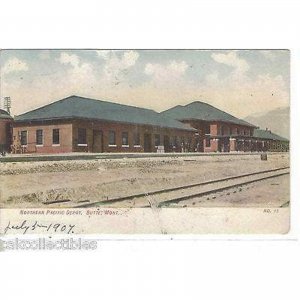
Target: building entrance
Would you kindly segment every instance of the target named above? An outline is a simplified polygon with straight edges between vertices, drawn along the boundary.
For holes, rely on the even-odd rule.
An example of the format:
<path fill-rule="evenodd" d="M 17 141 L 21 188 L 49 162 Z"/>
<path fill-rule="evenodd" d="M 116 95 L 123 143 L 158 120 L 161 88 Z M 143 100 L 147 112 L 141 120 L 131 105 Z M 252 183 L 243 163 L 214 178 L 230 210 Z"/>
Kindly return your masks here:
<path fill-rule="evenodd" d="M 95 152 L 103 152 L 103 135 L 101 130 L 93 130 L 93 140 L 92 151 Z"/>
<path fill-rule="evenodd" d="M 152 145 L 151 138 L 151 134 L 144 134 L 144 152 L 152 152 Z"/>

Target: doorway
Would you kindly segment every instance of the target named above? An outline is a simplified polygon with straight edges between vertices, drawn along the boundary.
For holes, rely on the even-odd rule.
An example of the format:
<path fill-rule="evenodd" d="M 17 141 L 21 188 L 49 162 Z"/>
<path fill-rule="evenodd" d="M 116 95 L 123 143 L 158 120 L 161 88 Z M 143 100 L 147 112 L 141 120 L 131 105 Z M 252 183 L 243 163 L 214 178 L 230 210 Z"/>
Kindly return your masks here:
<path fill-rule="evenodd" d="M 170 139 L 168 135 L 164 135 L 164 139 L 163 141 L 164 147 L 164 151 L 166 152 L 170 152 Z"/>
<path fill-rule="evenodd" d="M 92 152 L 103 152 L 103 135 L 101 130 L 93 130 L 93 141 Z"/>
<path fill-rule="evenodd" d="M 152 152 L 152 145 L 151 138 L 151 134 L 149 134 L 145 133 L 144 136 L 144 152 Z"/>
<path fill-rule="evenodd" d="M 224 138 L 224 152 L 230 152 L 230 142 L 229 138 Z"/>

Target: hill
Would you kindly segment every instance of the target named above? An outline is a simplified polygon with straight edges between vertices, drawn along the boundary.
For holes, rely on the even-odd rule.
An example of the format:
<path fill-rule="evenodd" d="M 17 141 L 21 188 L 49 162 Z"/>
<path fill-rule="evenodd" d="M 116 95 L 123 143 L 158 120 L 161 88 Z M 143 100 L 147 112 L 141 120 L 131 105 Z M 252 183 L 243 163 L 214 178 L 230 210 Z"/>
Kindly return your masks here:
<path fill-rule="evenodd" d="M 269 129 L 273 132 L 279 135 L 288 139 L 289 139 L 290 129 L 290 112 L 289 114 L 290 108 L 288 107 L 284 107 L 273 110 L 257 115 L 251 115 L 247 116 L 244 120 L 258 126 L 262 129 L 268 128 Z"/>

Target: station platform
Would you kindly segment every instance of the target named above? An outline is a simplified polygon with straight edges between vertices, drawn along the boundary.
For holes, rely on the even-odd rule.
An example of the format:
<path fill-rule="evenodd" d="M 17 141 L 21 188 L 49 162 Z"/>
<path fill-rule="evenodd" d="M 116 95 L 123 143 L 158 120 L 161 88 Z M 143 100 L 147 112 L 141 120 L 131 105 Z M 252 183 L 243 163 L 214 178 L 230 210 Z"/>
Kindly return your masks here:
<path fill-rule="evenodd" d="M 149 158 L 178 157 L 184 157 L 207 156 L 225 156 L 248 155 L 262 155 L 260 154 L 265 153 L 268 155 L 277 154 L 286 154 L 287 152 L 213 152 L 207 153 L 200 152 L 178 153 L 87 153 L 71 152 L 73 153 L 51 154 L 9 154 L 0 157 L 0 162 L 23 162 L 46 161 L 60 161 L 83 160 L 113 159 L 134 158 Z"/>

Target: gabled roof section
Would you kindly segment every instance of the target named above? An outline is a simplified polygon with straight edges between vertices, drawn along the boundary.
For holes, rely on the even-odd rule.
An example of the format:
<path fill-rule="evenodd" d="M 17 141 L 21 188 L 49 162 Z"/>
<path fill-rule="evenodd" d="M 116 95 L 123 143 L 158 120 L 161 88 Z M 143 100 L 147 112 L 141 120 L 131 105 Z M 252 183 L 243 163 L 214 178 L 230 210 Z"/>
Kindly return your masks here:
<path fill-rule="evenodd" d="M 289 140 L 285 138 L 273 133 L 269 130 L 255 129 L 253 135 L 254 138 L 266 139 L 271 140 L 275 140 L 289 142 Z"/>
<path fill-rule="evenodd" d="M 257 128 L 258 127 L 245 121 L 241 119 L 235 117 L 215 107 L 204 102 L 196 101 L 191 103 L 184 106 L 178 105 L 165 111 L 161 112 L 162 115 L 178 120 L 182 121 L 187 120 L 212 121 L 228 122 L 234 124 Z"/>
<path fill-rule="evenodd" d="M 6 111 L 2 109 L 0 109 L 0 119 L 13 119 L 11 115 Z"/>
<path fill-rule="evenodd" d="M 98 100 L 76 96 L 71 96 L 47 105 L 20 115 L 15 118 L 15 122 L 38 121 L 68 119 L 86 119 L 118 122 L 123 123 L 146 125 L 195 131 L 192 127 L 158 113 L 153 110 L 141 108 L 105 101 Z"/>

